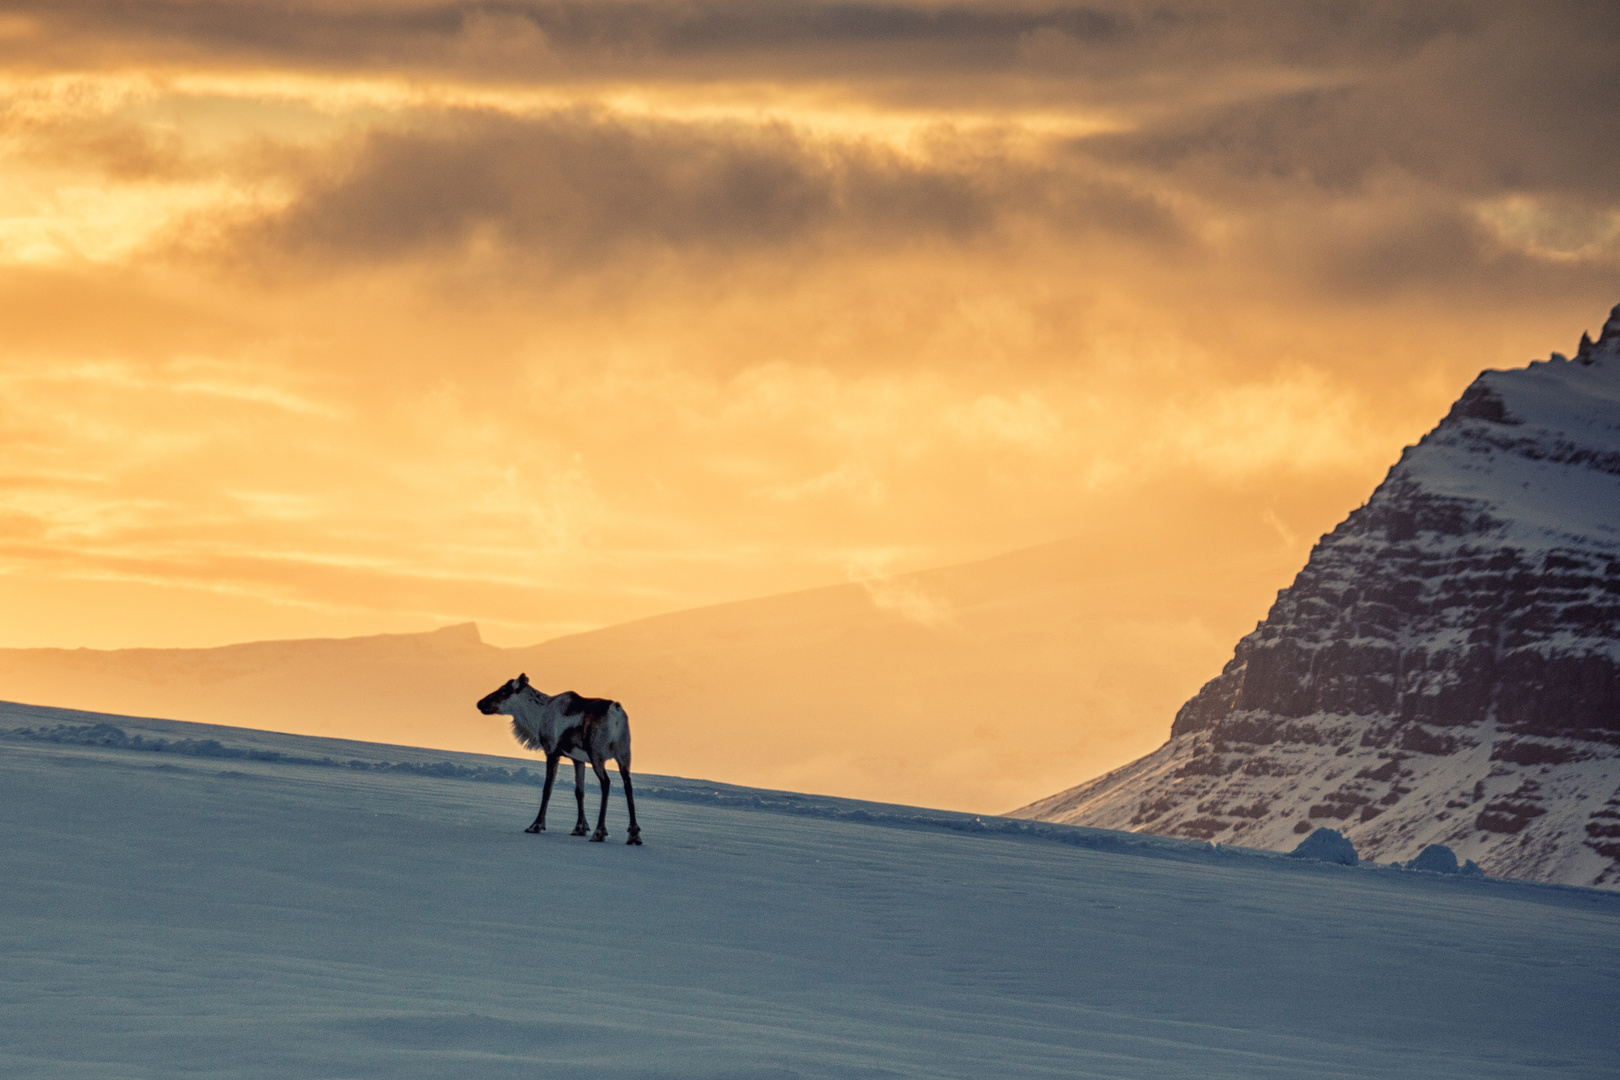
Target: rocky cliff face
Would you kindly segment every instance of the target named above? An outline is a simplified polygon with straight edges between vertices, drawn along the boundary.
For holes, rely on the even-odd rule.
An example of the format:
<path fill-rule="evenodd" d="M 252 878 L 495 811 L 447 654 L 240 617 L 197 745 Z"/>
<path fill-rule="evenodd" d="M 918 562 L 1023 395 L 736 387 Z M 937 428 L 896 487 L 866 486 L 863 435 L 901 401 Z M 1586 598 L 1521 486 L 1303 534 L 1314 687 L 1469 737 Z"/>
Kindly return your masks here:
<path fill-rule="evenodd" d="M 1022 816 L 1283 849 L 1323 823 L 1345 830 L 1365 858 L 1411 858 L 1425 843 L 1444 842 L 1491 873 L 1620 888 L 1620 317 L 1617 306 L 1595 342 L 1584 336 L 1573 360 L 1557 354 L 1526 369 L 1481 373 L 1435 429 L 1405 452 L 1372 497 L 1315 547 L 1307 564 L 1223 670 L 1178 711 L 1166 746 L 1121 770 L 1014 812 Z"/>

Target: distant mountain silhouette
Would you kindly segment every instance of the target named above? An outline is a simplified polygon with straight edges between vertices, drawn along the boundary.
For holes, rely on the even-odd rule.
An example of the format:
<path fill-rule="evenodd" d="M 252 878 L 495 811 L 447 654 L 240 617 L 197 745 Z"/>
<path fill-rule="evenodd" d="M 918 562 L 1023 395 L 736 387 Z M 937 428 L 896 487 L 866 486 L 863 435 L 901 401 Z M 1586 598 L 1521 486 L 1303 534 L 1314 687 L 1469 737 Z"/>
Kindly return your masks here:
<path fill-rule="evenodd" d="M 1258 507 L 1232 502 L 1212 509 L 1252 543 L 1239 561 L 1216 561 L 1198 536 L 1176 525 L 1180 506 L 1167 500 L 1162 522 L 1122 527 L 966 565 L 677 612 L 512 650 L 484 644 L 472 624 L 422 634 L 254 643 L 207 649 L 0 650 L 0 699 L 507 755 L 523 754 L 502 724 L 477 713 L 472 704 L 502 680 L 525 671 L 542 689 L 616 698 L 630 710 L 639 770 L 993 813 L 1057 786 L 1077 768 L 1102 771 L 1149 750 L 1157 738 L 1148 721 L 1171 710 L 1196 687 L 1200 667 L 1218 663 L 1226 642 L 1260 614 L 1253 601 L 1285 578 L 1291 561 Z M 1158 537 L 1144 552 L 1141 534 Z"/>
<path fill-rule="evenodd" d="M 0 649 L 0 696 L 17 701 L 314 734 L 349 734 L 353 737 L 419 745 L 442 741 L 447 719 L 471 712 L 467 689 L 507 677 L 505 651 L 483 644 L 475 625 L 470 623 L 421 634 L 393 634 L 341 639 L 313 639 L 257 642 L 202 649 Z"/>

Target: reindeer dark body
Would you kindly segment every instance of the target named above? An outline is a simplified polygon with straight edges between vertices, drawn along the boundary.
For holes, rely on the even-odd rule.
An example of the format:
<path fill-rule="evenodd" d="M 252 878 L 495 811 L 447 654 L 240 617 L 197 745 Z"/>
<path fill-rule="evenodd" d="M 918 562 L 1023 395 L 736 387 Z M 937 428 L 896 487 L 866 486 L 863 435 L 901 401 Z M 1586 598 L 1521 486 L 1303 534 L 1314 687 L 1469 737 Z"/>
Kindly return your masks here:
<path fill-rule="evenodd" d="M 627 715 L 617 701 L 583 697 L 570 691 L 552 697 L 530 687 L 526 674 L 521 674 L 478 702 L 479 711 L 489 715 L 502 714 L 512 717 L 513 735 L 528 748 L 542 751 L 546 757 L 546 772 L 539 813 L 526 832 L 537 833 L 545 830 L 545 818 L 560 758 L 567 756 L 574 762 L 578 819 L 571 835 L 584 835 L 588 830 L 584 807 L 584 768 L 588 762 L 600 781 L 601 803 L 593 841 L 603 841 L 608 836 L 605 822 L 610 785 L 605 760 L 615 758 L 623 782 L 629 817 L 629 845 L 642 844 L 636 817 L 630 773 L 630 736 Z"/>

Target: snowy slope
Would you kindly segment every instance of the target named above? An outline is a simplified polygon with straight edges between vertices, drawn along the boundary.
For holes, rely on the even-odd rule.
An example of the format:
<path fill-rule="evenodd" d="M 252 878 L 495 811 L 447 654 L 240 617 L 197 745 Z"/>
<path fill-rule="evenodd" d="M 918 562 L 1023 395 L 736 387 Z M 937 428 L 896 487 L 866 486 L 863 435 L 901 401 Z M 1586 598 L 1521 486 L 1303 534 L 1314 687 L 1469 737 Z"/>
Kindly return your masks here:
<path fill-rule="evenodd" d="M 646 848 L 524 833 L 536 790 L 513 780 L 509 759 L 0 705 L 0 1074 L 22 1077 L 836 1077 L 1469 1078 L 1613 1076 L 1620 1053 L 1620 896 L 1592 890 L 1317 863 L 1184 841 L 759 791 L 647 776 L 640 787 Z"/>
<path fill-rule="evenodd" d="M 1342 827 L 1365 856 L 1410 859 L 1427 843 L 1443 842 L 1495 874 L 1620 888 L 1620 310 L 1617 306 L 1596 343 L 1585 338 L 1575 360 L 1556 355 L 1520 371 L 1486 371 L 1468 388 L 1442 423 L 1405 454 L 1370 500 L 1316 546 L 1306 566 L 1223 671 L 1179 711 L 1166 746 L 1135 763 L 1014 812 L 1020 816 L 1286 849 L 1318 824 Z"/>

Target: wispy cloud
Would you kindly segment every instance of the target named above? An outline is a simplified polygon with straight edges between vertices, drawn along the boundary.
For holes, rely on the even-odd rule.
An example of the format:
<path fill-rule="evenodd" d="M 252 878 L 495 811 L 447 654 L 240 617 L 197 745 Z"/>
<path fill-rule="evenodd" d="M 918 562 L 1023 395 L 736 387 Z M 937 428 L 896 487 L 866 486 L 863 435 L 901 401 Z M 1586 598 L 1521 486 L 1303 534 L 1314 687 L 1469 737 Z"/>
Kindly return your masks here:
<path fill-rule="evenodd" d="M 847 557 L 846 570 L 850 580 L 859 585 L 877 610 L 898 619 L 934 631 L 953 629 L 959 625 L 954 607 L 948 598 L 928 588 L 922 579 L 915 575 L 893 575 L 887 572 L 894 556 L 887 552 L 854 553 Z"/>

